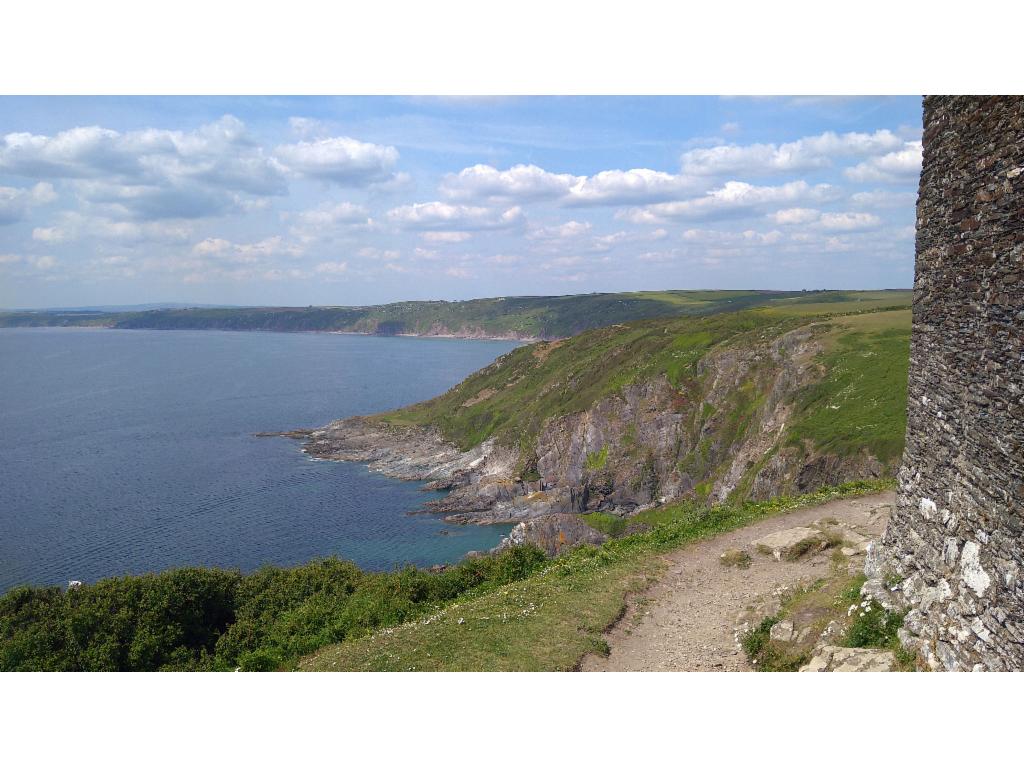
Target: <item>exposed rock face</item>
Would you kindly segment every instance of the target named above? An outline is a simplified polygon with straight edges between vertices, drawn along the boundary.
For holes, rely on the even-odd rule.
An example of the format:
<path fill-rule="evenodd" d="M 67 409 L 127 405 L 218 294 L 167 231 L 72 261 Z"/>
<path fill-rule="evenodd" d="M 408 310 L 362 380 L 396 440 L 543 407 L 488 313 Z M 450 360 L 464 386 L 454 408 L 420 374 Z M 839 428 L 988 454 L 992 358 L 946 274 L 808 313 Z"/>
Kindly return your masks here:
<path fill-rule="evenodd" d="M 908 406 L 908 429 L 896 507 L 879 549 L 869 556 L 869 575 L 897 577 L 910 608 L 901 637 L 906 646 L 919 652 L 933 668 L 952 670 L 1024 669 L 1024 250 L 1024 97 L 927 97 L 924 102 L 924 159 L 917 210 L 916 270 Z"/>
<path fill-rule="evenodd" d="M 865 648 L 849 648 L 826 645 L 818 649 L 808 664 L 801 668 L 799 672 L 886 672 L 891 671 L 895 663 L 894 654 L 890 651 Z"/>
<path fill-rule="evenodd" d="M 816 489 L 820 486 L 880 474 L 883 468 L 874 458 L 818 455 L 805 446 L 785 445 L 785 427 L 794 394 L 819 372 L 812 359 L 820 350 L 816 330 L 807 326 L 779 335 L 712 350 L 698 361 L 695 376 L 678 389 L 663 375 L 625 387 L 584 411 L 548 420 L 537 437 L 532 456 L 522 457 L 519 447 L 505 447 L 491 439 L 464 453 L 434 429 L 393 426 L 375 418 L 360 417 L 334 422 L 321 429 L 288 433 L 306 440 L 305 452 L 320 459 L 367 462 L 371 469 L 401 479 L 423 481 L 431 488 L 449 490 L 448 496 L 425 507 L 452 522 L 473 523 L 515 522 L 553 515 L 602 511 L 626 517 L 648 507 L 687 496 L 723 502 L 734 490 L 757 498 Z M 474 401 L 492 396 L 485 388 Z M 536 472 L 522 472 L 525 465 Z"/>
<path fill-rule="evenodd" d="M 587 525 L 583 516 L 562 513 L 548 515 L 519 523 L 497 549 L 528 543 L 541 547 L 550 556 L 556 556 L 562 552 L 581 544 L 599 545 L 607 540 L 607 536 Z"/>

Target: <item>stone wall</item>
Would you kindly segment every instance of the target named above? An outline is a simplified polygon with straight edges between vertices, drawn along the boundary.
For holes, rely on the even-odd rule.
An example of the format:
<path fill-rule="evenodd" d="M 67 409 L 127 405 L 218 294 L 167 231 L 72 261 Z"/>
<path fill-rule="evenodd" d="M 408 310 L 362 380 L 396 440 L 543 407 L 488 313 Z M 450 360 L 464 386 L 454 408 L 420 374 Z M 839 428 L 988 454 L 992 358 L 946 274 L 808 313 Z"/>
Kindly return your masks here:
<path fill-rule="evenodd" d="M 953 670 L 1024 670 L 1024 97 L 927 97 L 924 101 L 924 158 L 917 208 L 916 262 L 906 444 L 895 511 L 877 552 L 869 560 L 869 574 L 898 580 L 910 608 L 902 634 L 904 644 L 919 651 L 933 668 Z"/>

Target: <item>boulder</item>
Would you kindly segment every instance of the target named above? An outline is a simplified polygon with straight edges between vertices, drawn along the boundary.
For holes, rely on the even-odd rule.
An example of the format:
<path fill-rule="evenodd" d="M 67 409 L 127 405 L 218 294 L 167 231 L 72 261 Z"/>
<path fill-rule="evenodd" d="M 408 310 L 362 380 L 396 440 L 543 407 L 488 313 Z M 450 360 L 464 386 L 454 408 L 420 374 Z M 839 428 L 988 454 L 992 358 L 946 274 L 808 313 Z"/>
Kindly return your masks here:
<path fill-rule="evenodd" d="M 561 513 L 539 517 L 521 522 L 513 528 L 508 537 L 504 539 L 497 549 L 501 550 L 511 546 L 527 543 L 539 546 L 550 556 L 554 556 L 582 544 L 598 545 L 607 540 L 608 536 L 588 526 L 579 515 Z"/>
<path fill-rule="evenodd" d="M 771 627 L 769 635 L 771 640 L 782 642 L 789 642 L 793 640 L 794 636 L 794 626 L 792 621 L 786 620 L 776 623 Z"/>
<path fill-rule="evenodd" d="M 890 651 L 867 648 L 847 648 L 828 645 L 818 648 L 809 663 L 800 669 L 801 672 L 884 672 L 891 671 L 895 664 L 894 654 Z"/>
<path fill-rule="evenodd" d="M 771 556 L 778 560 L 795 558 L 804 553 L 820 549 L 824 543 L 821 532 L 813 528 L 805 527 L 797 527 L 773 533 L 752 542 L 753 546 L 760 552 Z"/>

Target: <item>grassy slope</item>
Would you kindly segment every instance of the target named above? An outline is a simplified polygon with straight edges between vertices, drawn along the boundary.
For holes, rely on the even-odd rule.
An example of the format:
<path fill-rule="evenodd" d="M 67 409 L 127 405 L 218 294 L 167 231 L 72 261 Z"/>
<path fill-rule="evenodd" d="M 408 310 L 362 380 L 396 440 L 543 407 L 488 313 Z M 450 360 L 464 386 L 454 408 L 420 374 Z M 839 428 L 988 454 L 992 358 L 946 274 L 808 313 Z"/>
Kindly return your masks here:
<path fill-rule="evenodd" d="M 662 568 L 661 553 L 803 506 L 820 503 L 837 497 L 870 493 L 888 486 L 884 483 L 857 483 L 793 499 L 779 498 L 757 504 L 723 505 L 709 509 L 691 504 L 677 504 L 662 509 L 657 526 L 649 531 L 610 541 L 598 548 L 582 547 L 554 561 L 541 572 L 467 600 L 457 600 L 429 616 L 376 632 L 369 636 L 325 648 L 299 662 L 300 670 L 347 671 L 567 670 L 575 667 L 586 653 L 607 651 L 601 633 L 622 613 L 627 593 L 640 588 Z"/>
<path fill-rule="evenodd" d="M 91 312 L 0 312 L 0 327 L 103 325 L 124 328 L 301 331 L 344 331 L 391 334 L 403 333 L 422 334 L 438 328 L 503 336 L 561 338 L 598 326 L 646 318 L 705 314 L 749 308 L 785 300 L 798 300 L 818 297 L 830 301 L 849 295 L 841 292 L 786 293 L 755 291 L 664 291 L 543 297 L 505 297 L 458 302 L 420 301 L 361 307 L 288 307 L 175 309 L 113 313 Z M 898 304 L 907 292 L 880 292 Z"/>
<path fill-rule="evenodd" d="M 585 410 L 601 399 L 627 385 L 666 373 L 671 383 L 682 388 L 693 385 L 697 362 L 712 348 L 722 343 L 743 343 L 744 339 L 771 338 L 804 322 L 800 319 L 743 312 L 714 315 L 706 318 L 678 318 L 641 321 L 589 331 L 564 341 L 517 348 L 439 397 L 384 415 L 385 420 L 397 424 L 437 425 L 448 438 L 467 449 L 494 435 L 504 442 L 530 444 L 547 419 Z"/>
<path fill-rule="evenodd" d="M 909 310 L 876 310 L 893 304 L 890 297 L 860 301 L 856 296 L 853 301 L 797 305 L 797 311 L 773 307 L 704 317 L 649 320 L 593 330 L 567 340 L 518 348 L 435 399 L 381 415 L 393 424 L 435 425 L 465 450 L 490 437 L 530 447 L 547 419 L 584 410 L 626 385 L 665 373 L 684 398 L 699 398 L 701 383 L 695 371 L 698 360 L 718 345 L 739 345 L 773 337 L 804 324 L 816 323 L 823 333 L 827 352 L 819 360 L 824 376 L 801 391 L 787 434 L 791 443 L 807 440 L 820 451 L 845 455 L 866 449 L 883 461 L 899 456 L 903 443 L 910 318 Z M 743 415 L 756 407 L 759 393 L 737 391 L 733 411 L 724 417 L 735 420 L 737 435 L 742 428 Z M 845 310 L 864 314 L 841 315 Z M 813 306 L 814 314 L 802 311 Z"/>
<path fill-rule="evenodd" d="M 794 443 L 806 438 L 822 451 L 848 456 L 865 448 L 883 462 L 900 457 L 902 453 L 906 420 L 906 389 L 909 359 L 910 310 L 903 310 L 854 316 L 835 321 L 827 338 L 828 348 L 821 361 L 827 372 L 821 380 L 805 388 L 798 400 L 794 419 L 789 428 L 789 440 Z"/>

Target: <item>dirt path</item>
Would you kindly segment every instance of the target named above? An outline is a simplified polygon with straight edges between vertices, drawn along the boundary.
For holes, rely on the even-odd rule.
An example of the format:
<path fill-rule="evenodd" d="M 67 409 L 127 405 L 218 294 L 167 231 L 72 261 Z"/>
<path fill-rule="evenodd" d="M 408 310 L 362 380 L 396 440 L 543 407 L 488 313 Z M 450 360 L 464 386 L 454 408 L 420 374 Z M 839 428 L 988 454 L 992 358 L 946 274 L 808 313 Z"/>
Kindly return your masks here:
<path fill-rule="evenodd" d="M 828 575 L 831 564 L 828 552 L 793 562 L 782 561 L 754 552 L 751 542 L 768 534 L 808 524 L 818 519 L 832 517 L 868 538 L 877 539 L 884 528 L 895 496 L 893 492 L 836 501 L 788 513 L 679 550 L 665 557 L 668 567 L 664 576 L 646 592 L 633 598 L 623 619 L 605 636 L 612 651 L 608 657 L 588 656 L 582 664 L 582 671 L 730 671 L 751 669 L 734 639 L 735 628 L 740 615 L 751 606 L 769 604 L 782 590 Z M 722 566 L 719 555 L 727 549 L 747 549 L 754 556 L 749 569 Z M 864 557 L 851 558 L 851 568 L 860 568 Z"/>

